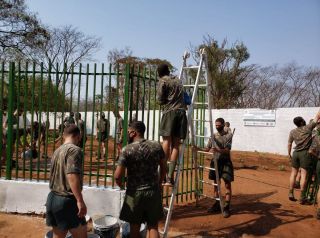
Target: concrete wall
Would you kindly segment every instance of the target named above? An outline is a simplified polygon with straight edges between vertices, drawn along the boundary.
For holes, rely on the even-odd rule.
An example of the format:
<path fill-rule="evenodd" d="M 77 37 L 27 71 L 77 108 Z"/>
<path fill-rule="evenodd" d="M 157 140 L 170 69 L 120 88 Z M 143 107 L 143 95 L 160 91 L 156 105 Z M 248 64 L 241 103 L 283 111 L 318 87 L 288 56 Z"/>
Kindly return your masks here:
<path fill-rule="evenodd" d="M 222 117 L 231 123 L 231 128 L 236 128 L 236 131 L 233 142 L 233 150 L 250 151 L 256 151 L 274 153 L 286 155 L 287 153 L 287 141 L 290 130 L 296 128 L 292 121 L 295 116 L 303 116 L 307 122 L 314 117 L 316 113 L 319 109 L 314 107 L 309 108 L 282 108 L 276 109 L 276 123 L 274 127 L 248 126 L 244 126 L 243 118 L 246 111 L 251 109 L 232 109 L 212 110 L 213 119 L 220 117 Z M 148 130 L 148 139 L 158 139 L 159 111 L 155 111 L 151 110 L 149 114 L 149 121 L 148 118 L 148 112 L 144 111 L 144 121 Z M 92 119 L 93 113 L 88 111 L 87 118 L 87 133 L 91 134 L 93 129 L 95 134 L 95 128 L 96 118 L 92 125 Z M 113 136 L 115 132 L 115 119 L 112 112 L 110 114 L 110 134 Z M 53 122 L 54 124 L 53 112 L 50 115 L 50 129 L 54 128 Z M 142 111 L 138 111 L 138 120 L 142 120 Z M 209 135 L 209 126 L 208 123 L 205 131 L 206 135 Z M 155 122 L 153 127 L 153 117 L 155 117 Z M 56 128 L 58 127 L 59 122 L 57 119 Z M 208 113 L 206 113 L 206 119 L 208 119 Z M 81 114 L 84 120 L 84 113 Z M 123 111 L 119 114 L 123 115 Z M 46 118 L 44 114 L 42 118 Z"/>
<path fill-rule="evenodd" d="M 49 192 L 49 187 L 48 183 L 41 182 L 37 182 L 5 180 L 0 180 L 0 212 L 7 212 L 30 213 L 42 214 L 45 213 L 45 204 L 47 196 Z M 117 189 L 106 188 L 88 187 L 84 186 L 83 193 L 84 199 L 88 209 L 88 216 L 107 215 L 118 217 L 123 202 L 124 192 Z"/>

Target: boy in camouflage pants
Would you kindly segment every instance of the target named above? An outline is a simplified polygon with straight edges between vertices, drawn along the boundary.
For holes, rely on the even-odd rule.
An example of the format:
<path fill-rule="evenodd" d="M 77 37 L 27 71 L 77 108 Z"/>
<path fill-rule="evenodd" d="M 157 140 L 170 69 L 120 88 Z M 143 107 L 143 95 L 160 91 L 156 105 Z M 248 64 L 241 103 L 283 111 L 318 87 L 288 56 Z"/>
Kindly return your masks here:
<path fill-rule="evenodd" d="M 130 223 L 130 237 L 140 237 L 139 231 L 141 223 L 146 222 L 149 230 L 149 237 L 154 238 L 159 238 L 158 227 L 158 222 L 163 216 L 163 211 L 161 193 L 161 182 L 165 176 L 166 171 L 165 168 L 166 164 L 164 156 L 164 152 L 161 146 L 158 142 L 144 139 L 145 126 L 143 122 L 139 121 L 135 121 L 130 124 L 128 130 L 128 140 L 129 144 L 123 148 L 118 161 L 118 165 L 115 174 L 116 182 L 121 189 L 123 186 L 122 179 L 125 174 L 125 170 L 127 170 L 127 189 L 123 205 L 120 214 L 120 219 Z M 158 166 L 160 166 L 160 178 L 158 174 Z"/>
<path fill-rule="evenodd" d="M 179 148 L 181 139 L 186 139 L 187 129 L 186 104 L 184 103 L 184 99 L 183 92 L 184 94 L 183 86 L 181 82 L 177 77 L 170 76 L 169 65 L 163 64 L 158 67 L 158 74 L 160 78 L 158 86 L 157 94 L 157 98 L 158 102 L 162 107 L 162 116 L 159 130 L 159 134 L 162 136 L 163 140 L 162 146 L 165 153 L 165 157 L 168 162 L 168 172 L 166 180 L 164 185 L 169 186 L 173 186 L 174 182 L 174 172 L 176 164 L 179 154 Z"/>

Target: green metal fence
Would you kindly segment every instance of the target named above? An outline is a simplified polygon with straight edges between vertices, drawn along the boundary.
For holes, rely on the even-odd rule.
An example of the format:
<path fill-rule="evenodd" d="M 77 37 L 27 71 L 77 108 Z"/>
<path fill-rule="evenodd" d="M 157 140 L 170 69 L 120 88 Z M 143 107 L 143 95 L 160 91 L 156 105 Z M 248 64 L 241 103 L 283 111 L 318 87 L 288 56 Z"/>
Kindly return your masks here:
<path fill-rule="evenodd" d="M 90 186 L 115 186 L 114 175 L 118 153 L 115 140 L 116 136 L 117 126 L 114 114 L 121 112 L 124 122 L 124 134 L 123 147 L 126 143 L 128 122 L 134 119 L 144 121 L 147 127 L 145 138 L 161 141 L 158 132 L 161 114 L 160 106 L 156 103 L 157 77 L 155 67 L 150 67 L 131 65 L 110 65 L 106 68 L 104 64 L 69 66 L 60 67 L 54 63 L 49 65 L 30 63 L 12 63 L 8 64 L 2 63 L 0 70 L 0 122 L 2 126 L 0 130 L 0 139 L 3 145 L 0 149 L 1 159 L 0 177 L 7 179 L 16 179 L 38 181 L 48 181 L 50 169 L 50 160 L 53 153 L 63 142 L 61 136 L 65 117 L 69 117 L 71 112 L 80 113 L 86 127 L 84 136 L 88 139 L 83 143 L 84 161 L 83 165 L 84 171 L 84 182 Z M 190 148 L 185 151 L 184 166 L 181 177 L 177 201 L 189 200 L 194 198 L 196 183 L 194 179 L 194 169 L 191 158 L 192 154 Z M 101 148 L 101 142 L 96 140 L 96 125 L 102 111 L 110 123 L 109 136 L 106 143 L 106 151 L 104 157 Z M 196 111 L 198 117 L 204 118 L 204 110 Z M 31 146 L 38 154 L 30 157 L 30 150 Z M 204 94 L 199 94 L 199 100 L 204 100 Z M 170 196 L 170 191 L 165 191 L 164 197 Z M 203 131 L 203 127 L 199 126 L 199 130 Z"/>

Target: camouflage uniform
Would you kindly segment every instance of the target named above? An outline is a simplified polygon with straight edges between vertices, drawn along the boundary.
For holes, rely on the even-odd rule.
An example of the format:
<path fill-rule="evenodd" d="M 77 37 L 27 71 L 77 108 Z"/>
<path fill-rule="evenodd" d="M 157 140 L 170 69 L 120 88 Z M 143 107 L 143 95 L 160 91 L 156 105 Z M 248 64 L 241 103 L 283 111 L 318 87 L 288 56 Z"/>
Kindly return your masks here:
<path fill-rule="evenodd" d="M 288 144 L 292 144 L 293 140 L 295 142 L 296 146 L 293 153 L 291 164 L 292 162 L 292 167 L 297 169 L 300 167 L 304 169 L 309 170 L 312 166 L 312 159 L 308 152 L 308 150 L 312 142 L 312 130 L 316 127 L 317 123 L 313 121 L 308 124 L 308 125 L 296 128 L 292 130 L 291 131 L 289 135 Z"/>
<path fill-rule="evenodd" d="M 100 118 L 97 122 L 98 136 L 98 140 L 102 142 L 106 141 L 107 137 L 108 139 L 109 134 L 110 124 L 108 120 L 104 118 Z"/>
<path fill-rule="evenodd" d="M 80 130 L 81 139 L 80 143 L 80 147 L 83 147 L 87 140 L 87 138 L 85 134 L 86 130 L 85 124 L 83 120 L 81 119 L 80 118 L 77 122 L 77 125 Z"/>
<path fill-rule="evenodd" d="M 187 132 L 187 127 L 186 106 L 184 102 L 184 93 L 183 86 L 178 78 L 171 76 L 165 76 L 160 78 L 157 92 L 157 97 L 158 103 L 162 106 L 163 112 L 160 125 L 159 132 L 160 136 L 173 136 L 181 139 L 185 139 Z"/>
<path fill-rule="evenodd" d="M 222 153 L 214 152 L 214 156 L 218 161 L 218 166 L 219 176 L 221 179 L 222 177 L 225 182 L 230 182 L 234 181 L 234 172 L 233 165 L 231 160 L 230 153 Z M 216 146 L 220 149 L 227 149 L 231 150 L 232 142 L 232 133 L 229 133 L 224 130 L 220 133 L 218 132 L 214 134 L 214 138 L 213 139 L 215 143 Z M 209 175 L 209 179 L 212 180 L 216 180 L 216 178 L 215 171 L 210 170 Z M 213 148 L 212 139 L 213 138 L 210 138 L 207 145 L 207 148 Z M 214 160 L 211 160 L 210 166 L 211 168 L 215 168 L 215 164 Z"/>
<path fill-rule="evenodd" d="M 120 219 L 130 223 L 139 224 L 146 221 L 148 225 L 156 225 L 163 216 L 162 202 L 159 184 L 158 166 L 165 156 L 161 145 L 157 142 L 142 139 L 142 140 L 134 142 L 128 145 L 123 149 L 118 162 L 119 166 L 124 166 L 127 170 L 127 187 L 125 199 L 120 214 Z"/>
<path fill-rule="evenodd" d="M 117 144 L 121 144 L 123 139 L 122 137 L 121 139 L 121 132 L 123 129 L 123 120 L 120 116 L 117 120 L 117 125 L 116 138 L 116 142 Z"/>
<path fill-rule="evenodd" d="M 62 144 L 54 153 L 51 162 L 51 168 L 49 186 L 51 191 L 48 196 L 46 204 L 46 222 L 48 226 L 57 226 L 61 230 L 66 230 L 78 227 L 81 223 L 82 225 L 86 224 L 85 218 L 79 218 L 77 215 L 78 211 L 77 202 L 73 194 L 67 179 L 67 174 L 79 174 L 80 178 L 80 185 L 82 191 L 83 181 L 82 160 L 83 156 L 80 148 L 72 144 Z"/>
<path fill-rule="evenodd" d="M 69 116 L 65 118 L 64 122 L 64 126 L 66 127 L 72 124 L 75 124 L 75 120 L 73 116 Z"/>
<path fill-rule="evenodd" d="M 314 137 L 313 138 L 312 143 L 309 149 L 309 152 L 313 152 L 313 154 L 317 155 L 316 157 L 317 161 L 316 170 L 316 174 L 318 183 L 320 186 L 320 130 L 318 129 L 315 133 Z"/>

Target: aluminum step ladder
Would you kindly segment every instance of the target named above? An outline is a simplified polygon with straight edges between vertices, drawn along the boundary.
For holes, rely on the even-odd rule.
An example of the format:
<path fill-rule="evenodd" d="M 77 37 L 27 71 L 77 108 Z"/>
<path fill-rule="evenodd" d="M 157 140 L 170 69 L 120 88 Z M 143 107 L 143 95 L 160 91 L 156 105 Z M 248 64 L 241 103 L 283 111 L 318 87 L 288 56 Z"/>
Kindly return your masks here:
<path fill-rule="evenodd" d="M 211 108 L 210 100 L 211 94 L 209 90 L 211 87 L 210 83 L 208 79 L 208 70 L 207 57 L 203 48 L 200 52 L 200 60 L 199 65 L 195 66 L 187 66 L 187 60 L 190 56 L 189 52 L 185 52 L 183 58 L 183 64 L 181 68 L 179 77 L 185 89 L 192 89 L 192 96 L 191 103 L 188 107 L 187 115 L 188 127 L 190 131 L 191 143 L 192 146 L 196 145 L 196 141 L 195 138 L 204 138 L 207 136 L 197 135 L 194 132 L 194 122 L 202 123 L 206 122 L 210 124 L 210 135 L 213 135 L 213 130 L 211 110 L 209 114 L 209 120 L 207 121 L 197 118 L 193 118 L 194 107 L 204 106 L 208 109 L 212 109 Z M 179 183 L 180 173 L 183 168 L 183 158 L 186 147 L 188 136 L 187 136 L 183 143 L 179 152 L 178 164 L 176 172 L 174 184 L 171 195 L 168 207 L 164 207 L 165 212 L 167 213 L 166 218 L 164 229 L 160 234 L 165 238 L 169 237 L 168 236 L 169 226 L 173 210 L 174 205 L 174 201 L 177 193 Z M 208 169 L 216 171 L 217 184 L 212 185 L 217 186 L 218 190 L 219 198 L 215 199 L 220 201 L 221 212 L 223 207 L 222 201 L 220 198 L 220 183 L 218 171 L 217 162 L 214 169 L 205 167 L 198 166 L 197 159 L 193 161 L 195 169 L 195 180 L 201 182 L 205 183 L 207 181 L 199 180 L 198 175 L 198 169 Z M 197 102 L 196 100 L 198 93 L 199 88 L 206 89 L 206 94 L 207 102 Z M 194 84 L 187 84 L 188 76 L 188 71 L 192 70 L 197 71 L 197 72 Z M 193 149 L 193 158 L 197 158 L 197 153 L 205 153 L 209 154 L 213 156 L 213 154 L 209 152 L 200 152 L 202 151 L 195 152 Z M 197 192 L 197 201 L 199 196 L 206 196 Z M 201 83 L 200 82 L 203 77 L 205 78 L 205 82 Z M 198 182 L 196 182 L 196 190 L 199 191 L 198 188 Z"/>

